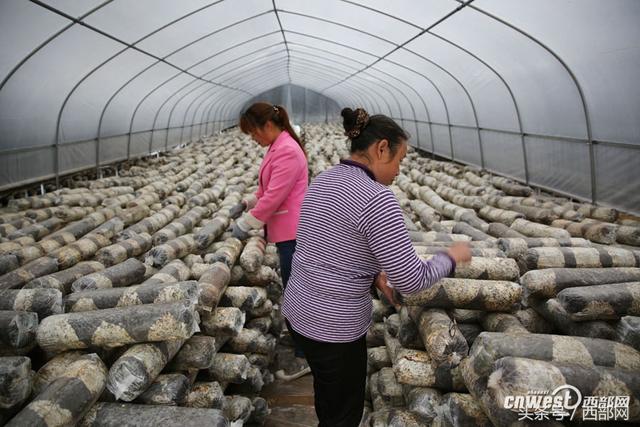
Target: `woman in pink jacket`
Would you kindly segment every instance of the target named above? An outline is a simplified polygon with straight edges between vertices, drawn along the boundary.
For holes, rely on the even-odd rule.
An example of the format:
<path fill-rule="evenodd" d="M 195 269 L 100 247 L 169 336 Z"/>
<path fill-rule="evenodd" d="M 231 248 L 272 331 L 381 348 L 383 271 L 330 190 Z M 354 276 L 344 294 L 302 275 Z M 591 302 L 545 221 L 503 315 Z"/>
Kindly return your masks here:
<path fill-rule="evenodd" d="M 264 228 L 267 240 L 276 244 L 279 255 L 283 287 L 287 284 L 290 275 L 292 258 L 296 243 L 295 239 L 302 201 L 308 185 L 308 172 L 306 156 L 299 138 L 292 128 L 286 111 L 283 107 L 264 102 L 256 102 L 240 117 L 240 129 L 263 147 L 269 147 L 260 167 L 258 191 L 251 198 L 244 201 L 247 211 L 233 225 L 233 235 L 242 240 L 247 239 L 249 230 Z"/>

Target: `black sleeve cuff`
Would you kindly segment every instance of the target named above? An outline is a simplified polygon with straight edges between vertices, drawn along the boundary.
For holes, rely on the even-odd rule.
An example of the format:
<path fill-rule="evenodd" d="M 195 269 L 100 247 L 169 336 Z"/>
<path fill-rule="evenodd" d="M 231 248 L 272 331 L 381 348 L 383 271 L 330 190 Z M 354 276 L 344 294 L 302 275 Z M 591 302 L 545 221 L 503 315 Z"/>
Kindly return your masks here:
<path fill-rule="evenodd" d="M 448 276 L 446 277 L 454 277 L 456 268 L 456 261 L 446 252 L 442 252 L 445 256 L 449 258 L 452 264 L 452 267 L 450 272 Z"/>

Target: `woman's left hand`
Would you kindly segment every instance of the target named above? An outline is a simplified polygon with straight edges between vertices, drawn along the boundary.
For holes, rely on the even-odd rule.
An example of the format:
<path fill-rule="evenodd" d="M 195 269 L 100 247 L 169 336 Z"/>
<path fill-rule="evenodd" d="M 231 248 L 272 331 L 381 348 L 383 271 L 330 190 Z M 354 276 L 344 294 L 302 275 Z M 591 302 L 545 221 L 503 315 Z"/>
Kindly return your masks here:
<path fill-rule="evenodd" d="M 232 237 L 234 237 L 242 241 L 243 241 L 249 238 L 249 233 L 250 227 L 248 227 L 242 222 L 242 218 L 239 218 L 239 219 L 235 221 L 232 227 Z"/>
<path fill-rule="evenodd" d="M 375 285 L 385 297 L 389 302 L 397 308 L 399 305 L 395 298 L 394 293 L 394 289 L 390 286 L 388 280 L 387 275 L 383 270 L 376 278 L 374 283 Z"/>
<path fill-rule="evenodd" d="M 241 240 L 245 240 L 250 237 L 249 231 L 259 229 L 264 226 L 264 223 L 256 218 L 249 212 L 245 212 L 242 216 L 235 221 L 232 227 L 232 236 L 237 238 Z"/>

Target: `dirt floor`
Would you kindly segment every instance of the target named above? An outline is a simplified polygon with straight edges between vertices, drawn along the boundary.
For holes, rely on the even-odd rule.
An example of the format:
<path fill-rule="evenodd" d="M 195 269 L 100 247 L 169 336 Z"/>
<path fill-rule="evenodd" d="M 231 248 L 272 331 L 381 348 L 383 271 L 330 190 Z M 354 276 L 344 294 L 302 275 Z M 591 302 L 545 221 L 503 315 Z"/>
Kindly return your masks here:
<path fill-rule="evenodd" d="M 268 402 L 271 409 L 271 413 L 267 419 L 265 427 L 316 427 L 318 423 L 313 404 L 313 388 L 311 375 L 307 375 L 291 382 L 285 382 L 278 380 L 263 389 L 262 395 Z"/>
<path fill-rule="evenodd" d="M 316 427 L 318 423 L 314 407 L 314 397 L 312 376 L 308 374 L 300 378 L 292 381 L 285 381 L 278 379 L 273 383 L 263 388 L 261 394 L 268 402 L 271 413 L 267 419 L 264 427 Z M 286 332 L 276 348 L 276 356 L 272 368 L 273 373 L 281 368 L 287 376 L 297 372 L 308 366 L 302 359 L 295 358 L 291 341 Z"/>

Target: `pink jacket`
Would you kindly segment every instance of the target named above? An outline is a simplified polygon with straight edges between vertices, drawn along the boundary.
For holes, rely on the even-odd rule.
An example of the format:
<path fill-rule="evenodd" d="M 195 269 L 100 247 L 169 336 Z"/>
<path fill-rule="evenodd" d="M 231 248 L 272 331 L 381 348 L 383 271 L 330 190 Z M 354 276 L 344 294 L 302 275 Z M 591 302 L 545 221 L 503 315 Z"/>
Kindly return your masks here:
<path fill-rule="evenodd" d="M 304 153 L 298 144 L 287 131 L 283 131 L 270 146 L 261 164 L 259 174 L 259 187 L 255 194 L 258 200 L 256 206 L 249 212 L 257 219 L 265 223 L 268 242 L 280 242 L 295 239 L 301 206 L 308 184 L 308 176 L 307 163 Z"/>

